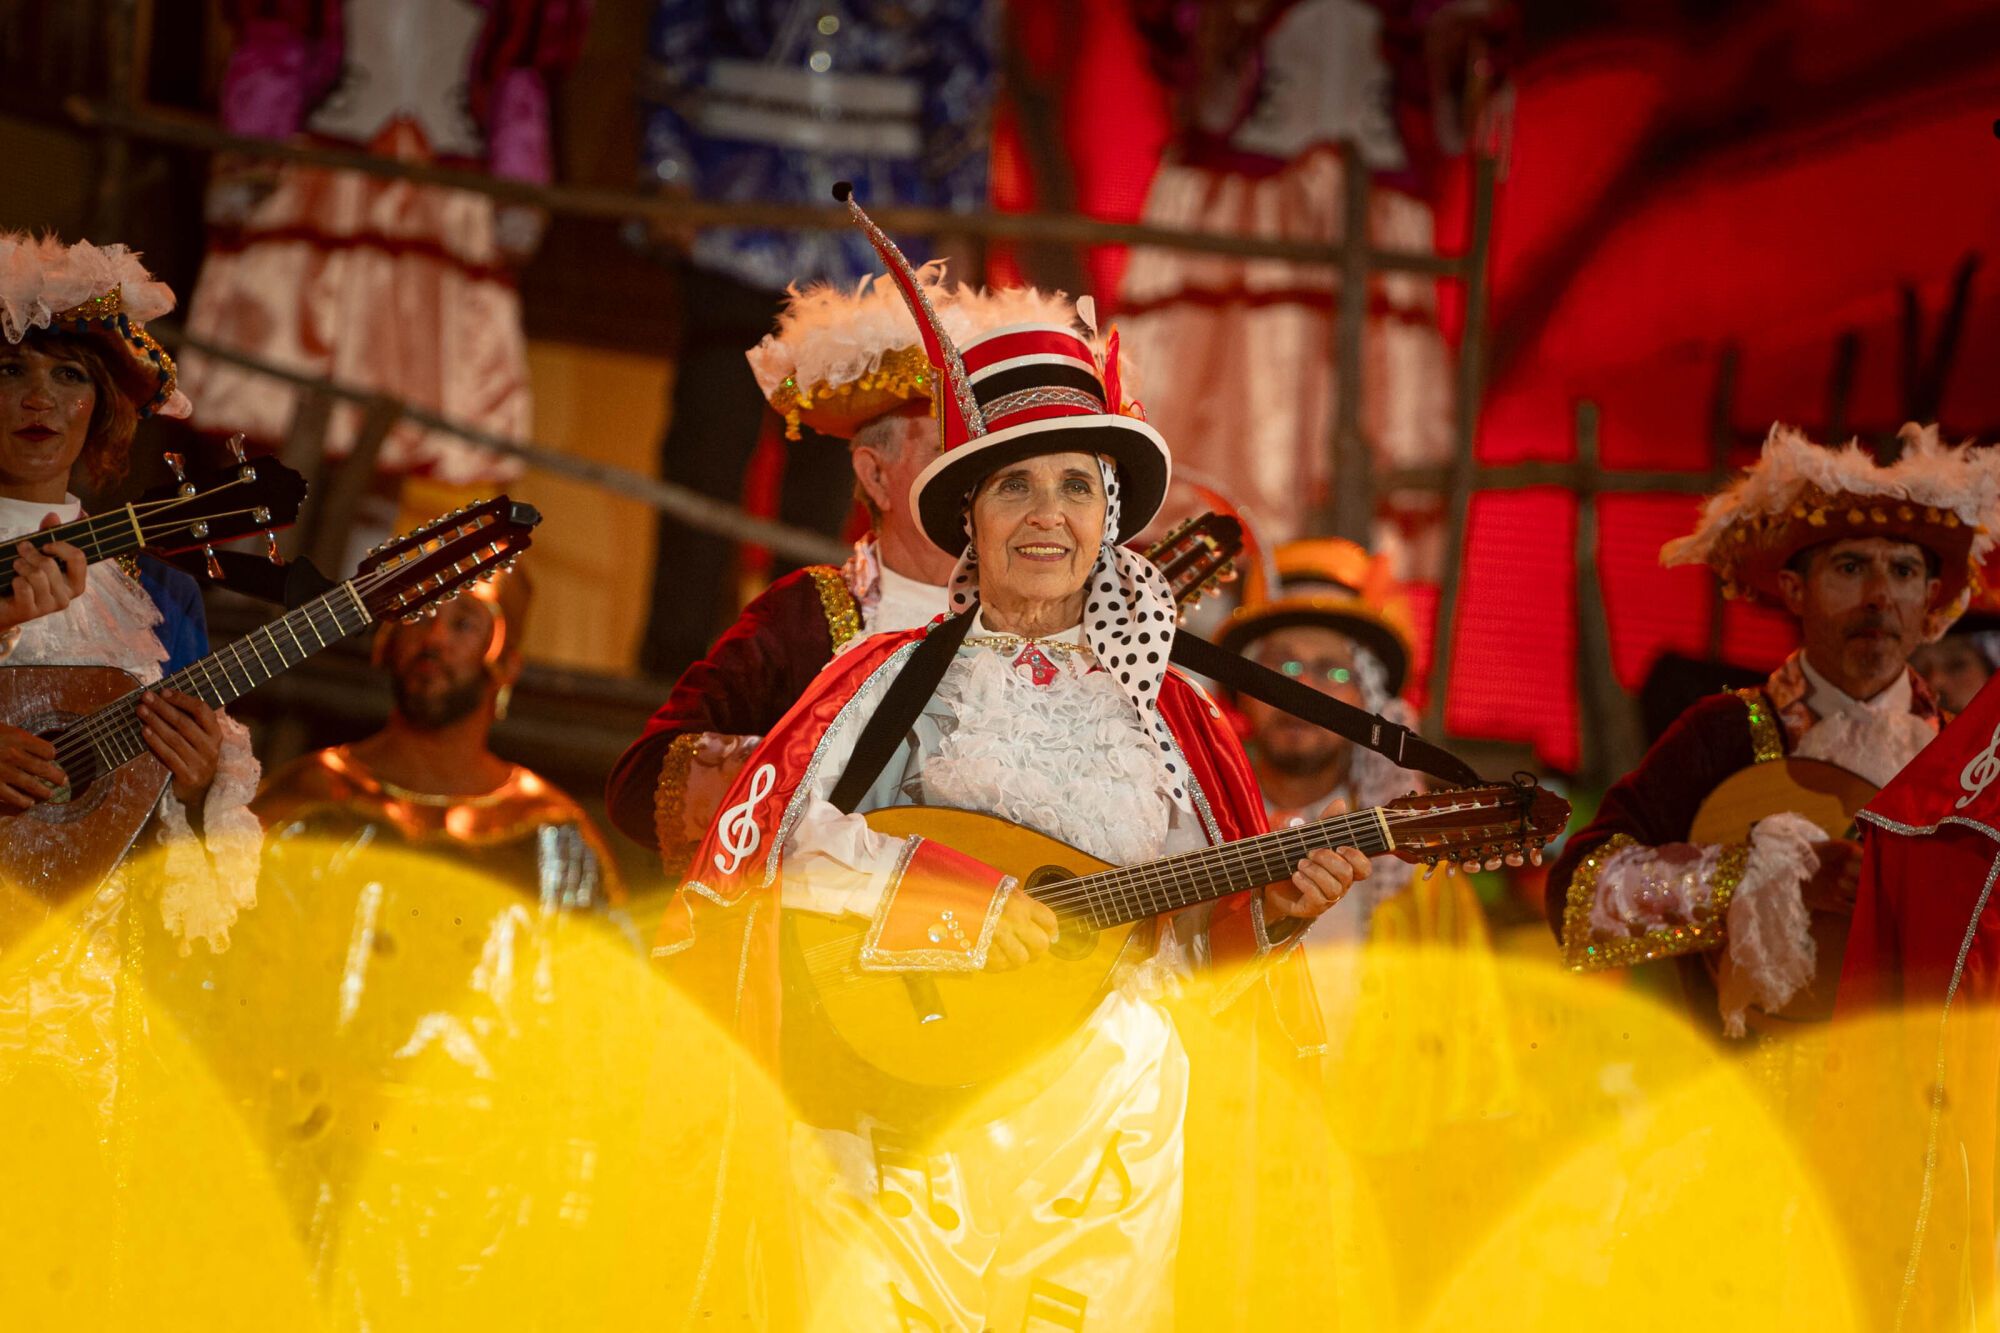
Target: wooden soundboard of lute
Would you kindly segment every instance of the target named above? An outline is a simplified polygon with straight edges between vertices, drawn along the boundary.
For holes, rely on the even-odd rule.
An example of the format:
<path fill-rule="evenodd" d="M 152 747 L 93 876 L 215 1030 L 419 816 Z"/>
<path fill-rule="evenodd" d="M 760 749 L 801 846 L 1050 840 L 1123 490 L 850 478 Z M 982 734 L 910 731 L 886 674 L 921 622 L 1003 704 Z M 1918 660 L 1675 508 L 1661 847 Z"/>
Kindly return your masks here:
<path fill-rule="evenodd" d="M 1852 838 L 1855 814 L 1880 790 L 1867 780 L 1830 762 L 1789 757 L 1755 764 L 1730 776 L 1703 801 L 1690 828 L 1689 841 L 1704 844 L 1730 843 L 1746 839 L 1756 821 L 1780 813 L 1797 813 L 1818 826 L 1829 839 Z M 1813 912 L 1810 926 L 1816 949 L 1815 979 L 1776 1014 L 1767 1015 L 1753 1009 L 1745 1020 L 1752 1028 L 1775 1032 L 1796 1023 L 1830 1020 L 1852 918 L 1844 914 Z M 1703 956 L 1713 978 L 1722 964 L 1721 950 Z"/>

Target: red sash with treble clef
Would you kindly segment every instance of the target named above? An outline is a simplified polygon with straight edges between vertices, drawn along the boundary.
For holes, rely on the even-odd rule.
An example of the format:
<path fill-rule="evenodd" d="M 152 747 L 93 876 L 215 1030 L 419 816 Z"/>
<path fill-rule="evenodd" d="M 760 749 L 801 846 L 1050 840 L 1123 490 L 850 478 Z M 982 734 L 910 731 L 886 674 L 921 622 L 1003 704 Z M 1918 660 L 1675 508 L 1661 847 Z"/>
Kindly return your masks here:
<path fill-rule="evenodd" d="M 839 765 L 846 756 L 822 751 L 826 734 L 876 672 L 894 673 L 927 631 L 918 629 L 876 636 L 837 658 L 772 730 L 739 774 L 692 861 L 688 879 L 669 904 L 652 953 L 675 980 L 741 1033 L 753 1050 L 767 1056 L 776 1054 L 778 980 L 774 889 L 782 862 L 782 841 L 803 798 L 801 786 L 823 764 Z M 1219 842 L 1264 832 L 1263 808 L 1245 754 L 1219 709 L 1176 671 L 1164 683 L 1159 704 L 1214 821 Z M 1250 961 L 1265 950 L 1245 892 L 1218 902 L 1210 918 L 1209 952 L 1219 962 Z M 1322 1040 L 1317 1011 L 1302 972 L 1281 982 L 1284 1028 L 1304 1047 Z M 864 719 L 857 718 L 849 734 L 858 734 Z"/>

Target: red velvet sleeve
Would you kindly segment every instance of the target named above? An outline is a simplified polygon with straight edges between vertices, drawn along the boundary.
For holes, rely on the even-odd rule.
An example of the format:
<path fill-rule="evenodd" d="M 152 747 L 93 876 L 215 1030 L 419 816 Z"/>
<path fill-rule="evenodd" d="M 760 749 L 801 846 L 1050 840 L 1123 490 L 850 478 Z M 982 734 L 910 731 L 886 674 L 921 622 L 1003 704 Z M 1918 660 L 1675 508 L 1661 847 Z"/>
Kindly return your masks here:
<path fill-rule="evenodd" d="M 1708 697 L 1691 707 L 1657 740 L 1636 769 L 1611 786 L 1590 825 L 1570 836 L 1548 875 L 1545 909 L 1558 940 L 1562 938 L 1564 910 L 1572 879 L 1586 856 L 1621 832 L 1647 847 L 1685 841 L 1704 799 L 1728 777 L 1755 761 L 1745 704 L 1736 696 L 1724 694 Z"/>
<path fill-rule="evenodd" d="M 621 757 L 608 778 L 605 798 L 612 823 L 624 834 L 645 846 L 657 847 L 654 810 L 655 791 L 669 748 L 683 734 L 765 735 L 777 723 L 833 655 L 825 604 L 810 570 L 799 570 L 782 578 L 754 600 L 714 644 L 706 657 L 687 668 L 642 734 Z"/>

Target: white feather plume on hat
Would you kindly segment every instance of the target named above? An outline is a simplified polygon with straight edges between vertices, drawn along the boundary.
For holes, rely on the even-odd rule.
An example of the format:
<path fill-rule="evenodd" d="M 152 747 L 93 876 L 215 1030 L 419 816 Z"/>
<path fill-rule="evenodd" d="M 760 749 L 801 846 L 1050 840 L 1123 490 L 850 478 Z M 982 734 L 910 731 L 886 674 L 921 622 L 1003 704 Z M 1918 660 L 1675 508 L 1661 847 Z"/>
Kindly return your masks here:
<path fill-rule="evenodd" d="M 52 329 L 59 320 L 81 319 L 101 328 L 131 362 L 136 374 L 130 386 L 140 409 L 170 416 L 187 416 L 192 407 L 176 387 L 173 362 L 144 331 L 144 323 L 170 313 L 177 301 L 170 287 L 149 274 L 136 253 L 122 245 L 97 246 L 87 241 L 65 243 L 56 237 L 0 232 L 0 329 L 9 344 L 19 344 L 31 331 Z M 119 315 L 138 332 L 130 335 L 114 326 Z"/>
<path fill-rule="evenodd" d="M 794 425 L 801 420 L 822 432 L 843 437 L 868 418 L 907 402 L 929 398 L 930 370 L 903 295 L 887 275 L 868 275 L 847 290 L 822 283 L 791 288 L 776 331 L 745 354 L 765 398 Z M 917 278 L 952 340 L 960 346 L 995 329 L 1021 324 L 1076 325 L 1077 309 L 1065 294 L 1023 287 L 980 289 L 945 284 L 943 261 L 933 261 L 917 269 Z"/>
<path fill-rule="evenodd" d="M 122 245 L 99 247 L 86 241 L 67 244 L 52 236 L 33 237 L 20 233 L 0 233 L 0 329 L 10 343 L 19 343 L 30 329 L 49 327 L 55 315 L 75 309 L 118 288 L 123 312 L 141 323 L 165 315 L 175 307 L 175 297 L 168 285 L 153 278 L 141 263 L 138 255 Z"/>
<path fill-rule="evenodd" d="M 1729 592 L 1777 601 L 1776 574 L 1796 552 L 1825 542 L 1855 537 L 1888 536 L 1924 547 L 1939 558 L 1942 586 L 1933 617 L 1937 634 L 1957 616 L 1975 589 L 1978 570 L 1992 550 L 2000 520 L 2000 450 L 1943 443 L 1937 427 L 1909 423 L 1900 430 L 1901 454 L 1886 468 L 1855 440 L 1837 448 L 1817 445 L 1795 428 L 1774 424 L 1757 461 L 1743 476 L 1705 503 L 1696 531 L 1662 546 L 1661 562 L 1668 566 L 1704 563 L 1716 570 Z"/>

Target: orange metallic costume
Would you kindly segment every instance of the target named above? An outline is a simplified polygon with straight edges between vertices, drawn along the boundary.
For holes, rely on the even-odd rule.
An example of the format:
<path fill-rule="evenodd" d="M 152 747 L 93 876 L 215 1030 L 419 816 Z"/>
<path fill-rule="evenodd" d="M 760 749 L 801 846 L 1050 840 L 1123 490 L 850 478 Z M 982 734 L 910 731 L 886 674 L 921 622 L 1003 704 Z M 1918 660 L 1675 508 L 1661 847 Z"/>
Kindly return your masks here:
<path fill-rule="evenodd" d="M 614 862 L 589 817 L 575 801 L 530 770 L 515 765 L 503 785 L 479 795 L 441 796 L 401 788 L 371 773 L 344 745 L 303 756 L 274 776 L 255 806 L 275 841 L 314 837 L 348 841 L 367 828 L 386 828 L 419 850 L 438 850 L 523 888 L 551 908 L 600 908 L 622 902 L 625 894 Z"/>

